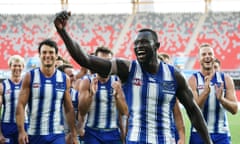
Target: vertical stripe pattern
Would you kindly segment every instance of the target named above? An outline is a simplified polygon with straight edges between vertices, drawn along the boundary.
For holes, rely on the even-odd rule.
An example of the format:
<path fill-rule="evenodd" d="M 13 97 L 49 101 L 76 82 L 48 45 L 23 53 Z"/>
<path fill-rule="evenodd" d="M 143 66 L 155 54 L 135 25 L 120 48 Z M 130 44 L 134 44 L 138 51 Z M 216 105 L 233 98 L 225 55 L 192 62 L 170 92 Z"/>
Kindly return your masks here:
<path fill-rule="evenodd" d="M 103 83 L 102 84 L 99 80 L 98 83 L 98 88 L 96 93 L 94 97 L 88 114 L 87 125 L 88 127 L 97 128 L 102 128 L 106 129 L 113 128 L 118 128 L 118 123 L 117 119 L 118 117 L 115 99 L 113 95 L 112 81 L 113 82 L 117 80 L 116 76 L 110 76 L 109 80 L 107 82 Z M 89 79 L 93 79 L 94 76 L 95 78 L 95 75 L 93 75 L 89 77 L 91 78 Z"/>
<path fill-rule="evenodd" d="M 127 137 L 127 141 L 138 142 L 143 143 L 162 144 L 175 143 L 174 136 L 171 129 L 173 123 L 172 114 L 173 107 L 176 101 L 175 95 L 177 87 L 176 82 L 174 76 L 174 68 L 171 66 L 160 62 L 160 67 L 158 73 L 153 75 L 147 72 L 142 69 L 140 65 L 137 61 L 133 61 L 131 65 L 130 72 L 127 82 L 123 86 L 130 113 L 128 131 Z"/>
<path fill-rule="evenodd" d="M 63 123 L 63 112 L 62 107 L 63 103 L 64 93 L 66 89 L 66 75 L 60 71 L 56 70 L 52 77 L 48 78 L 45 77 L 41 72 L 39 68 L 37 68 L 30 71 L 31 77 L 31 83 L 30 85 L 31 89 L 29 101 L 29 112 L 30 120 L 28 132 L 31 135 L 42 135 L 55 134 L 59 134 L 63 133 L 64 128 Z"/>
<path fill-rule="evenodd" d="M 226 111 L 218 100 L 215 94 L 216 93 L 215 89 L 215 85 L 220 85 L 222 82 L 224 85 L 224 96 L 225 94 L 226 89 L 225 87 L 224 74 L 221 72 L 216 72 L 213 77 L 210 83 L 210 92 L 202 110 L 205 120 L 206 120 L 208 129 L 210 133 L 229 133 L 228 121 Z M 204 76 L 199 72 L 198 72 L 193 75 L 196 77 L 197 81 L 197 88 L 198 94 L 201 94 L 204 89 Z M 191 130 L 195 132 L 196 132 L 196 129 Z"/>
<path fill-rule="evenodd" d="M 22 82 L 21 80 L 18 84 L 13 83 L 10 79 L 7 79 L 2 82 L 3 86 L 3 107 L 2 122 L 7 123 L 16 123 L 15 112 L 16 112 L 16 108 L 18 101 L 19 94 Z M 25 123 L 27 123 L 28 119 L 26 114 L 25 115 Z M 26 109 L 25 112 L 26 113 Z"/>

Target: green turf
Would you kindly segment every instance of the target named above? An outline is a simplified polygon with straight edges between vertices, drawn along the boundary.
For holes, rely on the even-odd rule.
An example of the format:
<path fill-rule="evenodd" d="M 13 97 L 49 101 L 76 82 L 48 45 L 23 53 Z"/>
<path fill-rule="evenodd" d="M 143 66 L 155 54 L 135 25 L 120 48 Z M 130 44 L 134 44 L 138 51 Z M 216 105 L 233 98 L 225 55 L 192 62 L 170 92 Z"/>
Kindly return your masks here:
<path fill-rule="evenodd" d="M 235 115 L 233 115 L 229 113 L 228 114 L 229 125 L 231 134 L 232 144 L 239 144 L 240 138 L 240 111 Z M 190 122 L 188 116 L 186 114 L 185 110 L 181 110 L 183 111 L 184 121 L 186 129 L 186 143 L 190 142 L 189 141 L 190 126 Z"/>

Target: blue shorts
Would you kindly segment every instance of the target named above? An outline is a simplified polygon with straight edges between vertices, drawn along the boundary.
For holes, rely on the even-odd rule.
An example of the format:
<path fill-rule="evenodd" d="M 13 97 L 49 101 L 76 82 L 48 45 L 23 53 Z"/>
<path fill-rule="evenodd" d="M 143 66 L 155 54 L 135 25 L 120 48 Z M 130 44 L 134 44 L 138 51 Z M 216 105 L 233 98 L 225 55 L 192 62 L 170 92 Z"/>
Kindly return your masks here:
<path fill-rule="evenodd" d="M 29 135 L 29 143 L 32 144 L 65 144 L 65 134 L 51 134 L 47 135 Z"/>
<path fill-rule="evenodd" d="M 1 126 L 1 130 L 3 134 L 3 135 L 6 139 L 6 142 L 4 143 L 9 144 L 18 144 L 18 131 L 16 123 L 3 123 L 2 121 Z M 25 126 L 25 130 L 27 130 L 27 124 L 23 125 Z"/>
<path fill-rule="evenodd" d="M 109 144 L 119 144 L 123 143 L 121 142 L 121 138 L 119 130 L 117 128 L 115 129 L 109 130 L 97 129 L 93 128 L 85 127 L 84 144 L 100 144 L 104 143 Z"/>
<path fill-rule="evenodd" d="M 228 134 L 213 134 L 211 133 L 210 135 L 212 140 L 214 144 L 231 144 L 231 142 L 230 138 Z M 190 136 L 190 140 L 189 144 L 204 144 L 204 143 L 200 135 L 196 132 L 192 132 Z"/>

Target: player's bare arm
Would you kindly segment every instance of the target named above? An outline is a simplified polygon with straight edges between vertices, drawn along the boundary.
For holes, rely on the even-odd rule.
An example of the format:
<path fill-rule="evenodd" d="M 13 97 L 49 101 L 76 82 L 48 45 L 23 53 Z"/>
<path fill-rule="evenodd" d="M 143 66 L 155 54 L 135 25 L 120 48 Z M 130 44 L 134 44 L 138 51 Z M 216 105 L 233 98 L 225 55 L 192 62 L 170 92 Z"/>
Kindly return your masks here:
<path fill-rule="evenodd" d="M 3 101 L 2 102 L 3 98 L 3 85 L 4 84 L 0 83 L 0 111 L 2 111 L 2 107 Z M 5 143 L 5 138 L 2 133 L 2 129 L 1 131 L 2 128 L 1 123 L 1 119 L 2 119 L 0 115 L 0 143 Z"/>
<path fill-rule="evenodd" d="M 207 99 L 210 92 L 210 80 L 208 76 L 206 77 L 205 78 L 205 84 L 203 92 L 199 95 L 197 91 L 197 81 L 195 77 L 195 75 L 194 77 L 193 75 L 189 78 L 188 83 L 193 93 L 194 99 L 200 108 L 202 108 L 204 104 Z"/>
<path fill-rule="evenodd" d="M 185 136 L 186 138 L 185 133 L 185 125 L 183 120 L 183 116 L 180 109 L 179 102 L 177 99 L 173 110 L 174 118 L 178 132 L 179 136 L 178 144 L 185 144 Z"/>
<path fill-rule="evenodd" d="M 121 115 L 123 115 L 127 116 L 128 114 L 128 107 L 126 103 L 124 93 L 122 89 L 121 84 L 119 81 L 114 81 L 116 82 L 113 82 L 112 86 L 115 92 L 114 91 L 114 96 L 116 101 L 116 105 L 118 110 Z"/>
<path fill-rule="evenodd" d="M 232 114 L 236 114 L 238 111 L 238 106 L 237 99 L 236 95 L 235 88 L 232 78 L 228 75 L 225 74 L 226 90 L 226 94 L 225 98 L 223 95 L 223 91 L 220 92 L 222 93 L 218 93 L 216 94 L 219 100 L 225 109 L 232 113 Z M 220 88 L 223 89 L 223 85 L 220 86 L 222 87 L 215 86 L 216 88 L 216 92 L 218 92 Z"/>
<path fill-rule="evenodd" d="M 16 121 L 19 133 L 19 138 L 18 140 L 20 144 L 23 144 L 28 143 L 28 137 L 26 132 L 24 128 L 24 125 L 25 107 L 28 101 L 30 92 L 30 73 L 28 72 L 23 79 L 22 85 L 20 90 L 19 95 L 18 102 L 16 110 Z"/>
<path fill-rule="evenodd" d="M 71 83 L 69 78 L 67 75 L 66 84 L 66 90 L 64 96 L 64 108 L 68 124 L 68 125 L 70 129 L 71 135 L 73 139 L 74 144 L 77 144 L 77 133 L 75 123 L 75 115 L 74 110 L 71 99 L 70 92 L 70 88 L 71 84 L 69 83 Z"/>
<path fill-rule="evenodd" d="M 180 72 L 176 71 L 175 70 L 175 75 L 178 87 L 177 92 L 176 94 L 179 100 L 184 106 L 190 119 L 190 120 L 193 125 L 197 130 L 202 137 L 206 144 L 211 144 L 211 141 L 210 136 L 208 132 L 206 124 L 199 107 L 198 106 L 195 101 L 194 101 L 192 92 L 189 88 L 185 79 L 181 74 Z"/>
<path fill-rule="evenodd" d="M 90 108 L 90 106 L 93 100 L 93 94 L 90 90 L 90 86 L 91 84 L 89 79 L 87 78 L 85 79 L 83 79 L 80 84 L 79 91 L 80 91 L 79 102 L 79 107 L 78 109 L 81 116 L 81 117 L 85 117 L 85 116 L 88 112 Z"/>

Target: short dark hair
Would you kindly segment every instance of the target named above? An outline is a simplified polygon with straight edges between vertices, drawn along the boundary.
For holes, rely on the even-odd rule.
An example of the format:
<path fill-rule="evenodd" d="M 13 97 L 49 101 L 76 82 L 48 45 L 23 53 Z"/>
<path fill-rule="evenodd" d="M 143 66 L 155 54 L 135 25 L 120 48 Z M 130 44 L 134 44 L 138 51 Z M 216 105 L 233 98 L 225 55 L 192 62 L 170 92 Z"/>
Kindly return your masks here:
<path fill-rule="evenodd" d="M 166 53 L 159 53 L 158 56 L 159 59 L 162 60 L 166 59 L 170 59 L 170 56 Z"/>
<path fill-rule="evenodd" d="M 221 65 L 221 63 L 219 59 L 215 58 L 214 62 L 218 63 L 219 65 L 220 67 Z"/>
<path fill-rule="evenodd" d="M 155 41 L 158 41 L 158 37 L 157 33 L 153 30 L 148 28 L 143 28 L 145 29 L 140 29 L 139 32 L 145 32 L 146 31 L 152 33 L 153 37 L 154 35 Z"/>
<path fill-rule="evenodd" d="M 42 45 L 47 45 L 54 48 L 56 53 L 57 54 L 58 54 L 58 50 L 57 43 L 54 41 L 50 39 L 47 39 L 43 40 L 43 41 L 39 43 L 38 52 L 40 53 Z"/>
<path fill-rule="evenodd" d="M 69 64 L 64 64 L 60 65 L 56 68 L 59 70 L 65 73 L 64 70 L 67 68 L 73 68 L 73 66 Z"/>
<path fill-rule="evenodd" d="M 212 46 L 208 43 L 204 43 L 200 45 L 199 49 L 203 48 L 204 47 L 210 47 Z"/>
<path fill-rule="evenodd" d="M 113 55 L 113 53 L 109 48 L 102 46 L 101 47 L 97 47 L 97 48 L 94 53 L 94 54 L 96 57 L 99 52 L 100 52 Z"/>

